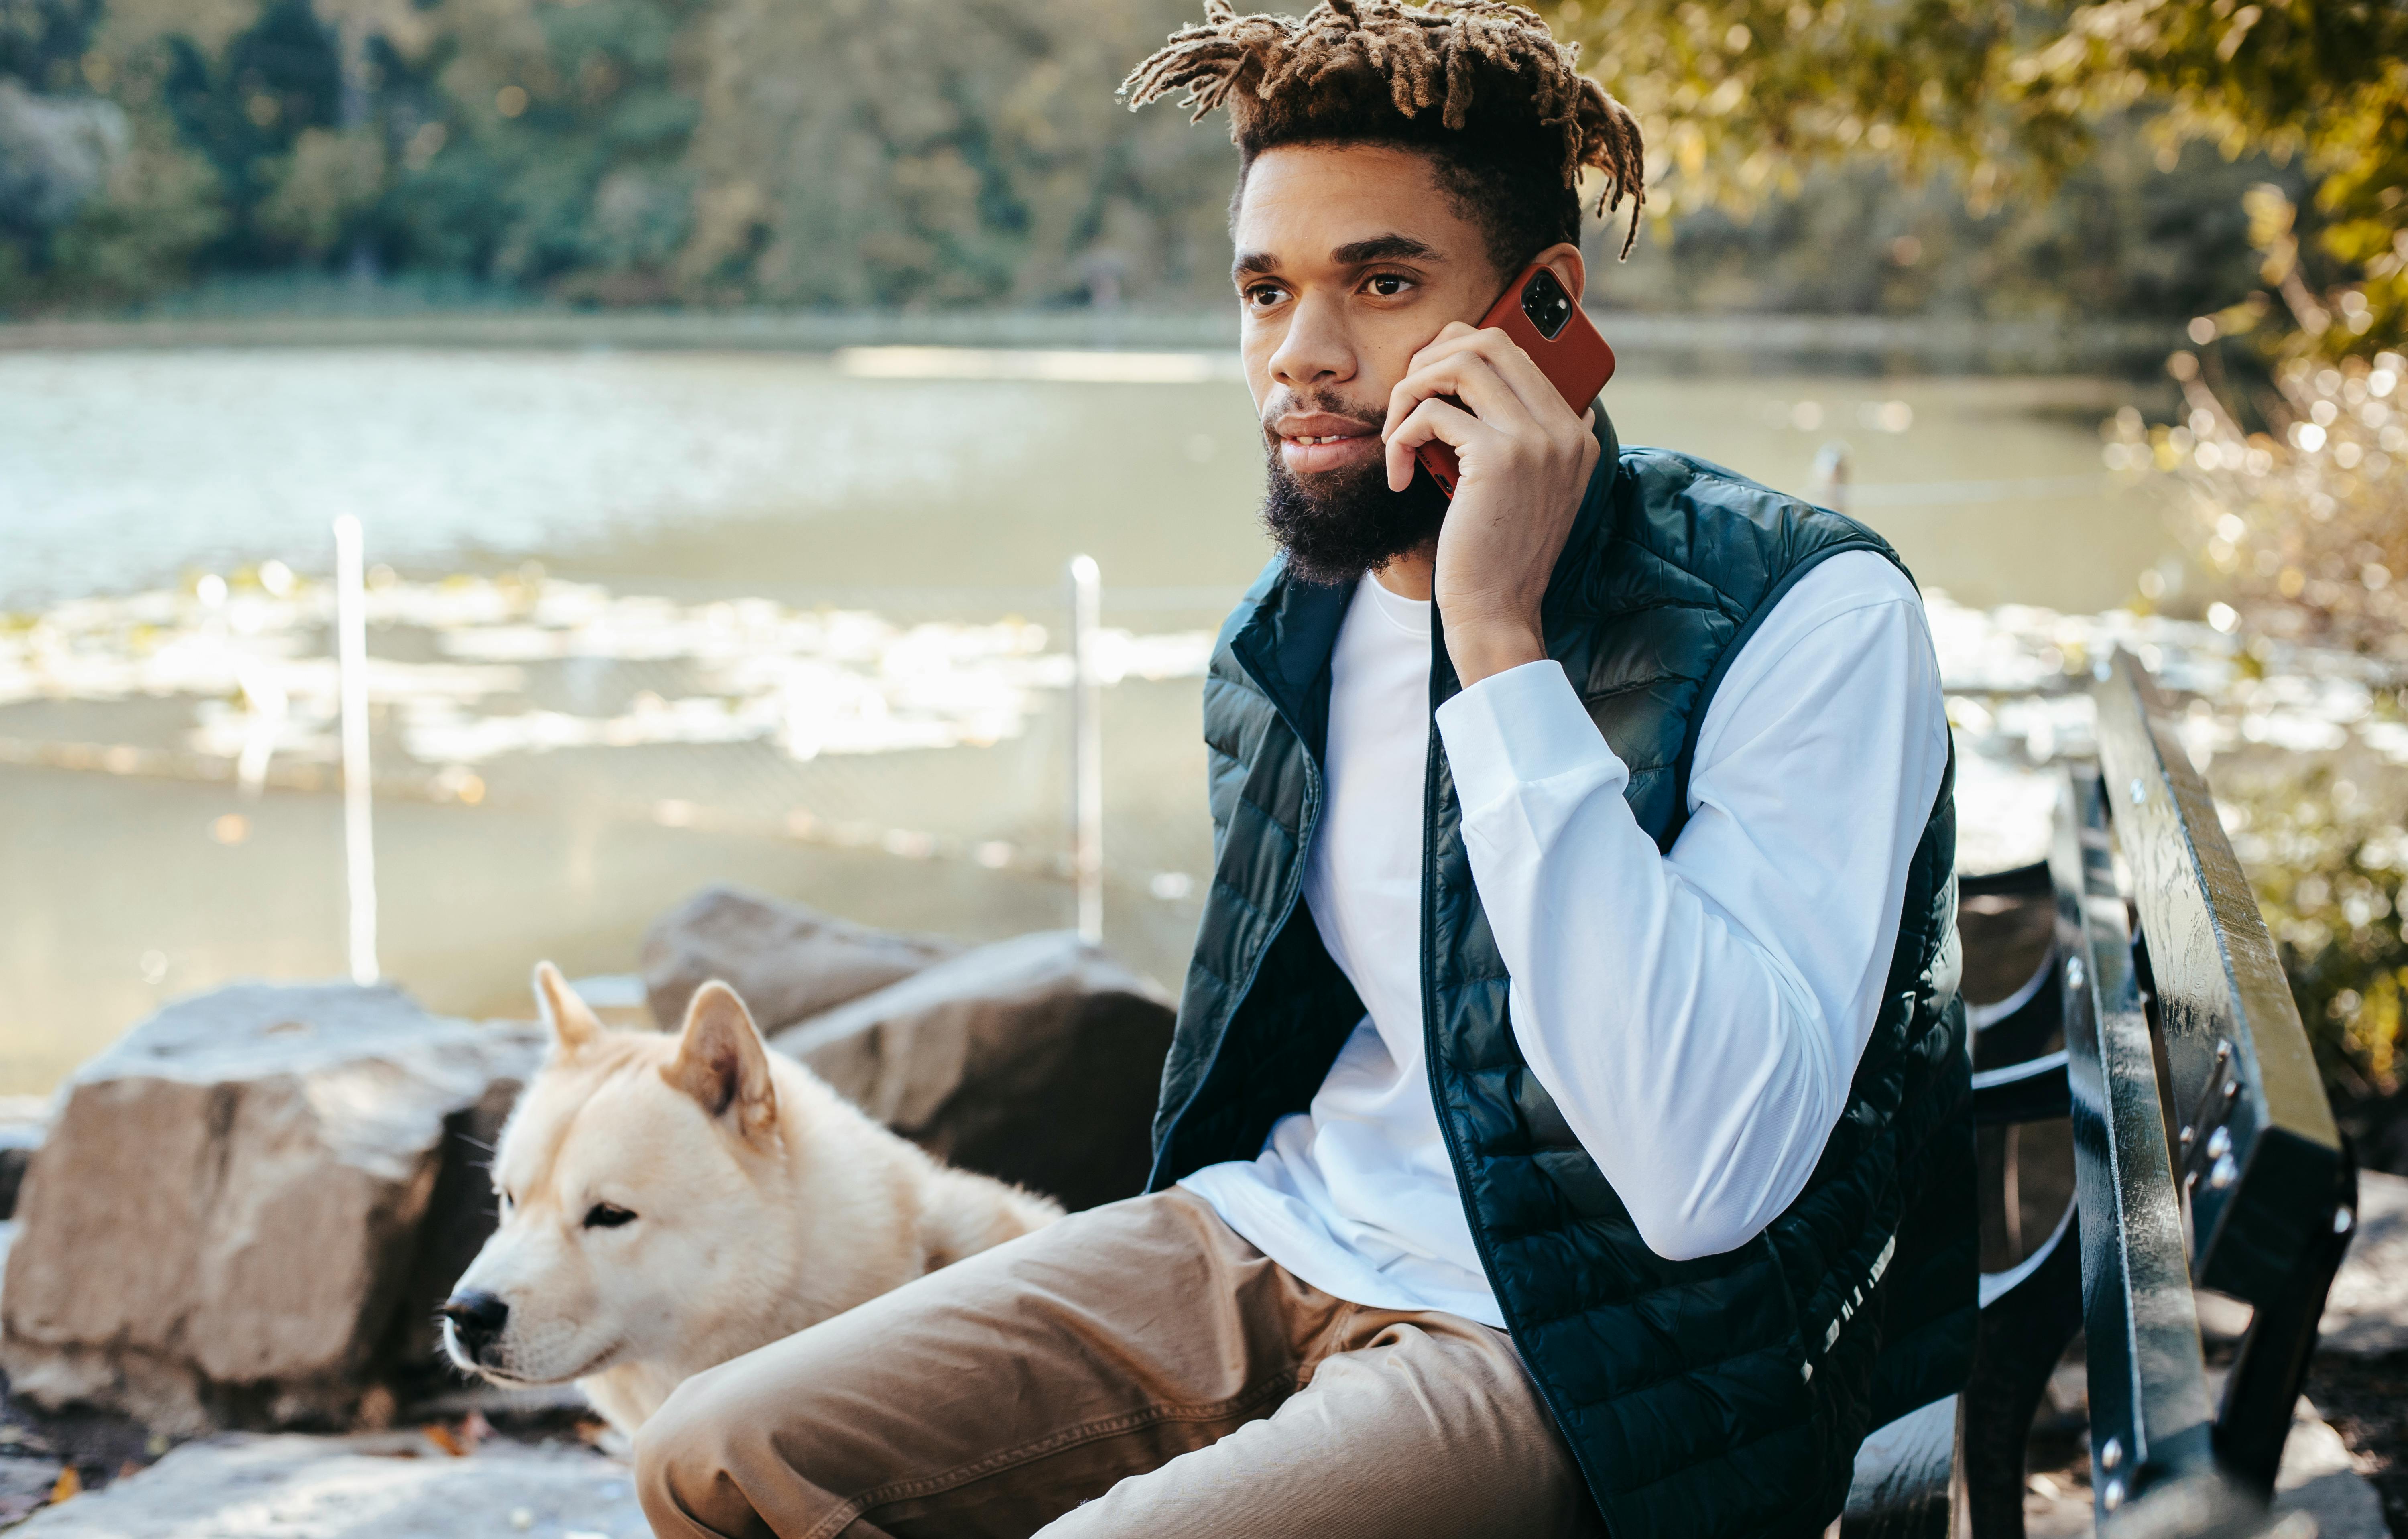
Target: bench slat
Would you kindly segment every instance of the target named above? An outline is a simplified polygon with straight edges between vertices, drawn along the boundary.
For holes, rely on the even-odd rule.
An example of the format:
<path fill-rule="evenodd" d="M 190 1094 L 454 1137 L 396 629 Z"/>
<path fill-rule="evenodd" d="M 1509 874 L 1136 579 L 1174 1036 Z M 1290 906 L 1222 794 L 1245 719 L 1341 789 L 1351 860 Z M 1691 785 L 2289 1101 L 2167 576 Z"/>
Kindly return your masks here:
<path fill-rule="evenodd" d="M 2329 1234 L 2343 1188 L 2345 1157 L 2308 1040 L 2269 931 L 2201 779 L 2170 726 L 2162 700 L 2138 661 L 2121 652 L 2095 691 L 2099 751 L 2118 847 L 2128 867 L 2164 1046 L 2175 1134 L 2196 1237 L 2190 1273 L 2195 1283 L 2262 1306 L 2293 1293 L 2298 1259 Z"/>
<path fill-rule="evenodd" d="M 2085 769 L 2068 773 L 2051 862 L 2058 913 L 2058 948 L 2065 971 L 2065 1026 L 2081 1244 L 2095 1499 L 2102 1517 L 2151 1485 L 2212 1467 L 2212 1419 L 2180 1204 L 2172 1177 L 2149 1027 L 2134 970 L 2124 900 L 2115 885 L 2099 778 Z"/>

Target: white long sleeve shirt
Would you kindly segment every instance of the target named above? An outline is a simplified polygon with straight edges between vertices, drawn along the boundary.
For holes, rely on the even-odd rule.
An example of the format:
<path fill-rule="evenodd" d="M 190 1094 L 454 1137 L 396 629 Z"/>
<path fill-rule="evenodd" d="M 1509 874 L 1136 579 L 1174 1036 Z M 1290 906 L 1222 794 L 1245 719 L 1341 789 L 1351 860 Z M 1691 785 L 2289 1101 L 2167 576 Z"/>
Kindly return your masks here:
<path fill-rule="evenodd" d="M 1656 1253 L 1677 1260 L 1737 1248 L 1799 1194 L 1836 1121 L 1872 1025 L 1894 946 L 1907 868 L 1943 777 L 1949 740 L 1934 654 L 1918 595 L 1894 566 L 1872 553 L 1845 553 L 1818 565 L 1783 597 L 1733 660 L 1703 720 L 1689 784 L 1691 816 L 1668 856 L 1637 825 L 1622 794 L 1629 777 L 1552 660 L 1485 678 L 1444 704 L 1435 717 L 1462 807 L 1462 835 L 1484 911 L 1511 975 L 1511 1024 L 1525 1058 Z M 1238 1233 L 1311 1285 L 1371 1308 L 1436 1309 L 1503 1326 L 1471 1239 L 1426 1081 L 1418 949 L 1430 637 L 1429 604 L 1360 583 L 1334 649 L 1325 808 L 1308 860 L 1303 894 L 1322 940 L 1367 1010 L 1307 1110 L 1280 1120 L 1255 1159 L 1209 1166 L 1183 1178 Z"/>

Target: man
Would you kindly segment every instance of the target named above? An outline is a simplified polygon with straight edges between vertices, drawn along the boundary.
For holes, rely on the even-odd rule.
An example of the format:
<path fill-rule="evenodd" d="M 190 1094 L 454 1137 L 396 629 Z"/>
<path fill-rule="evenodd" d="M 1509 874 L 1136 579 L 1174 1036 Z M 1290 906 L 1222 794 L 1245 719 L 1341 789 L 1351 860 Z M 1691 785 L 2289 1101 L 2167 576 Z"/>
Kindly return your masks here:
<path fill-rule="evenodd" d="M 1198 113 L 1226 105 L 1243 161 L 1232 215 L 1245 366 L 1270 452 L 1267 522 L 1283 549 L 1226 626 L 1204 692 L 1217 866 L 1165 1077 L 1150 1195 L 1084 1213 L 688 1382 L 638 1439 L 639 1485 L 659 1535 L 1427 1535 L 1612 1533 L 1618 1539 L 1818 1532 L 1838 1513 L 1863 1433 L 1961 1380 L 1974 1307 L 1969 1065 L 1956 981 L 1950 744 L 1920 602 L 1890 550 L 1866 529 L 1673 453 L 1619 449 L 1602 413 L 1569 407 L 1508 338 L 1469 326 L 1534 260 L 1584 292 L 1575 176 L 1585 164 L 1640 196 L 1638 131 L 1526 10 L 1330 0 L 1299 22 L 1208 5 L 1207 17 L 1130 77 L 1137 104 L 1184 86 Z M 1413 449 L 1435 439 L 1460 458 L 1452 504 L 1414 471 Z"/>

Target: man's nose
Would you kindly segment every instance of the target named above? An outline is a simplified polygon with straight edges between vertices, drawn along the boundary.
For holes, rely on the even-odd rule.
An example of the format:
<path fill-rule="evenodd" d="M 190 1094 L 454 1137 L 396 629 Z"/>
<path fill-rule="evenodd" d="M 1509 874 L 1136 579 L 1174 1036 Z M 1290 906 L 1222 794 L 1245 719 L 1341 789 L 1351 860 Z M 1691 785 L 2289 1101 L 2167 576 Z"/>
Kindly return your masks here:
<path fill-rule="evenodd" d="M 1310 298 L 1297 301 L 1285 330 L 1268 361 L 1268 372 L 1274 381 L 1295 391 L 1342 383 L 1355 374 L 1355 360 L 1351 341 L 1327 304 Z"/>
<path fill-rule="evenodd" d="M 466 1354 L 472 1359 L 481 1359 L 483 1349 L 500 1334 L 507 1321 L 509 1306 L 495 1295 L 482 1290 L 466 1290 L 453 1294 L 437 1312 L 450 1322 Z"/>

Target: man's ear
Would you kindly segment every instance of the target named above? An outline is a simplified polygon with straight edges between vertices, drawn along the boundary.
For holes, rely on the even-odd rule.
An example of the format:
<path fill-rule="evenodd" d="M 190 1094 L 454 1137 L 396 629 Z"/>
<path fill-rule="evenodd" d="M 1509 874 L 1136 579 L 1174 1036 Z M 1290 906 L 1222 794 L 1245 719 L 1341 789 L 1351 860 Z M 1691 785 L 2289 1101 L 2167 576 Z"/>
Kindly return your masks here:
<path fill-rule="evenodd" d="M 1569 242 L 1559 242 L 1538 254 L 1535 261 L 1550 268 L 1575 302 L 1584 304 L 1586 271 L 1584 256 L 1578 245 Z"/>
<path fill-rule="evenodd" d="M 688 1006 L 676 1058 L 662 1071 L 668 1084 L 694 1098 L 710 1116 L 732 1118 L 736 1130 L 748 1141 L 763 1141 L 776 1123 L 776 1100 L 765 1043 L 739 996 L 725 983 L 714 980 L 701 985 Z"/>
<path fill-rule="evenodd" d="M 534 973 L 534 989 L 543 1018 L 552 1030 L 558 1052 L 566 1057 L 600 1036 L 602 1024 L 553 964 L 547 960 L 538 963 Z"/>

